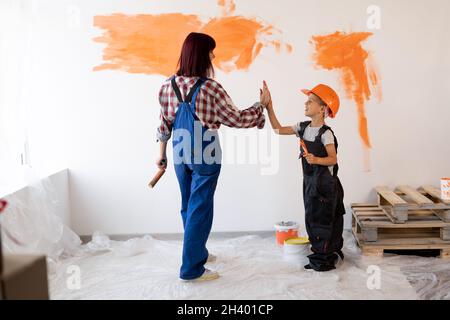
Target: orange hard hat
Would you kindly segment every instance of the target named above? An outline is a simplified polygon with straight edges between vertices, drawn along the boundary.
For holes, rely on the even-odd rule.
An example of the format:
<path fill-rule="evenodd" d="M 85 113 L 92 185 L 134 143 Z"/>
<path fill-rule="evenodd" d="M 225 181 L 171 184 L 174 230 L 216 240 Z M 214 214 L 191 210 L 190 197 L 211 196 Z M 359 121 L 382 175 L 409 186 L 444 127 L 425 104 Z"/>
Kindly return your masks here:
<path fill-rule="evenodd" d="M 340 102 L 339 98 L 337 94 L 332 88 L 328 86 L 323 84 L 320 84 L 310 90 L 304 89 L 301 90 L 304 94 L 309 95 L 313 93 L 319 97 L 328 106 L 331 111 L 332 112 L 328 115 L 332 118 L 334 118 L 339 110 Z"/>

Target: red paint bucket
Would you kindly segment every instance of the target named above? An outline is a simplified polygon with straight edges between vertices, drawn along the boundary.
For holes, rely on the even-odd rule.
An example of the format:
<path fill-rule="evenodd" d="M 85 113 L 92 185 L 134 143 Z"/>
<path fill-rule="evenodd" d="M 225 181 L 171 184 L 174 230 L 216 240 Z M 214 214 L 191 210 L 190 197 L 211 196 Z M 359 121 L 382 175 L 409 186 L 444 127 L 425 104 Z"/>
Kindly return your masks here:
<path fill-rule="evenodd" d="M 283 221 L 275 224 L 276 234 L 276 241 L 278 245 L 283 246 L 285 241 L 286 240 L 299 237 L 298 236 L 298 231 L 299 227 L 297 223 L 292 221 L 285 222 Z"/>

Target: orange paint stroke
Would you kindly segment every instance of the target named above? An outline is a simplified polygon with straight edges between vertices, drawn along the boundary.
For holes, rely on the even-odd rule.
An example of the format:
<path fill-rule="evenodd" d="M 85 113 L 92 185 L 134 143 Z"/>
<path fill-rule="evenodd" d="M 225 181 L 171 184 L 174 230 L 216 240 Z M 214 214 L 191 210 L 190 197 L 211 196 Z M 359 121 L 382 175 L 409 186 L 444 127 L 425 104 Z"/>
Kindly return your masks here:
<path fill-rule="evenodd" d="M 218 4 L 221 8 L 222 6 L 222 12 L 224 16 L 233 14 L 236 8 L 236 6 L 234 0 L 218 0 Z"/>
<path fill-rule="evenodd" d="M 202 24 L 196 16 L 179 14 L 148 15 L 137 15 L 129 16 L 122 14 L 114 14 L 110 16 L 94 16 L 94 25 L 102 29 L 106 30 L 103 35 L 94 39 L 94 41 L 107 44 L 103 54 L 104 63 L 94 68 L 94 71 L 107 70 L 122 70 L 131 73 L 158 74 L 169 75 L 173 73 L 177 63 L 182 43 L 191 30 L 196 30 L 200 28 Z"/>
<path fill-rule="evenodd" d="M 359 126 L 359 134 L 364 144 L 367 148 L 371 147 L 367 124 L 367 119 L 365 113 L 365 103 L 370 100 L 372 92 L 371 89 L 377 91 L 379 100 L 381 97 L 381 90 L 380 77 L 373 63 L 367 62 L 370 55 L 367 51 L 362 48 L 361 43 L 371 36 L 373 33 L 363 32 L 347 33 L 337 32 L 332 34 L 316 36 L 312 36 L 312 41 L 315 46 L 315 51 L 313 58 L 317 66 L 329 70 L 339 70 L 340 74 L 340 78 L 346 93 L 347 97 L 354 100 L 357 106 Z"/>
<path fill-rule="evenodd" d="M 120 70 L 132 73 L 157 74 L 168 76 L 174 73 L 176 68 L 183 41 L 190 32 L 202 32 L 211 35 L 216 41 L 217 45 L 214 62 L 215 66 L 225 72 L 229 72 L 237 70 L 247 70 L 260 53 L 263 48 L 274 47 L 278 53 L 283 46 L 288 53 L 292 52 L 292 45 L 283 43 L 281 39 L 281 32 L 273 27 L 256 19 L 229 15 L 204 22 L 196 15 L 186 15 L 178 13 L 150 15 L 145 14 L 133 15 L 115 14 L 107 16 L 94 16 L 94 26 L 104 30 L 103 34 L 93 40 L 107 45 L 103 52 L 103 64 L 94 67 L 94 71 L 107 70 Z M 227 13 L 234 13 L 234 1 L 219 0 L 219 4 L 228 8 Z"/>
<path fill-rule="evenodd" d="M 265 41 L 260 38 L 263 36 L 269 36 L 268 31 L 272 31 L 271 27 L 267 28 L 258 21 L 253 20 L 239 16 L 229 16 L 210 20 L 200 31 L 210 35 L 216 40 L 217 44 L 215 51 L 216 58 L 214 62 L 217 67 L 225 72 L 229 72 L 235 70 L 247 70 L 252 63 L 259 54 L 262 48 L 272 46 L 279 50 L 281 46 L 281 42 L 269 41 Z"/>

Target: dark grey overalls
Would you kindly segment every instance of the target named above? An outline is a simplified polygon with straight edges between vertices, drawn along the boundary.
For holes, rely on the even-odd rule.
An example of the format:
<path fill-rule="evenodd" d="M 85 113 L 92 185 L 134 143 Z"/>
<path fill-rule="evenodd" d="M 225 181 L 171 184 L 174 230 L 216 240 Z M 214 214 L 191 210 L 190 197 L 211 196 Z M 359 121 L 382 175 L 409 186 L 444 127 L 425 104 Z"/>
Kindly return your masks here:
<path fill-rule="evenodd" d="M 303 182 L 303 191 L 306 227 L 311 245 L 312 254 L 308 256 L 310 263 L 304 268 L 319 271 L 327 271 L 335 269 L 335 264 L 339 255 L 343 260 L 344 256 L 341 250 L 343 246 L 343 216 L 345 213 L 345 209 L 343 201 L 344 195 L 344 191 L 338 176 L 338 164 L 334 165 L 332 175 L 327 166 L 317 165 L 310 165 L 303 156 L 305 152 L 301 147 L 301 154 L 304 179 Z M 321 127 L 318 134 L 313 142 L 307 141 L 303 139 L 304 131 L 311 121 L 300 123 L 299 137 L 304 140 L 308 152 L 318 157 L 327 157 L 328 155 L 325 147 L 321 141 L 322 136 L 327 129 L 333 133 L 336 152 L 338 148 L 338 142 L 331 128 L 325 125 Z"/>

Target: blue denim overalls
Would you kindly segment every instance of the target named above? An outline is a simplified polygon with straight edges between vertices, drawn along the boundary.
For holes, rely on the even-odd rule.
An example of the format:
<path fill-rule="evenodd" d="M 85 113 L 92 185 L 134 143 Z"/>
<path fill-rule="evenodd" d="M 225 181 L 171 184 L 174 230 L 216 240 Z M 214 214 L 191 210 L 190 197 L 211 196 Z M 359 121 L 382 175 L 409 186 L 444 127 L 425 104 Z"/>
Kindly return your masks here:
<path fill-rule="evenodd" d="M 182 263 L 180 274 L 180 279 L 189 280 L 200 277 L 205 271 L 204 265 L 208 258 L 208 251 L 205 246 L 211 230 L 213 219 L 213 199 L 221 167 L 221 154 L 220 143 L 216 131 L 212 131 L 202 126 L 196 114 L 196 98 L 205 79 L 199 79 L 184 100 L 173 76 L 171 83 L 179 102 L 180 102 L 173 125 L 174 167 L 179 184 L 182 198 L 181 213 L 184 229 L 184 237 Z"/>

